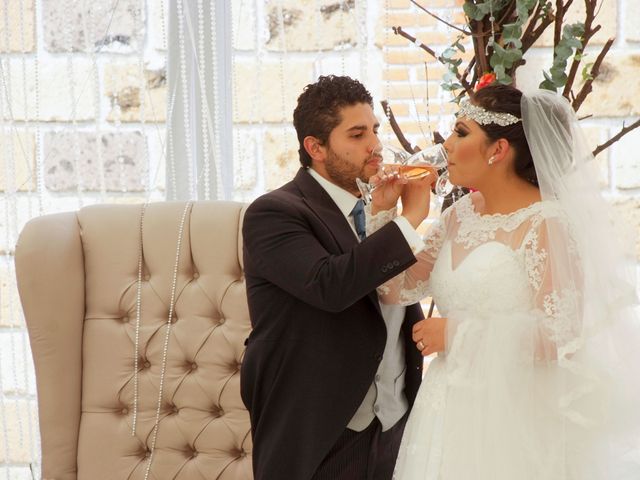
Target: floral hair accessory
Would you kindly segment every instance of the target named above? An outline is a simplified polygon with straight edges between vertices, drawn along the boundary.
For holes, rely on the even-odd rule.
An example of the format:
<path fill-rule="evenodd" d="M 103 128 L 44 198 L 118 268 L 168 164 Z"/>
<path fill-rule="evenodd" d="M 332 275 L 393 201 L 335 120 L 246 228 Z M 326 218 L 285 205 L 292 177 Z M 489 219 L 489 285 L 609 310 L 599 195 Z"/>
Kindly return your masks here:
<path fill-rule="evenodd" d="M 465 117 L 475 121 L 480 125 L 495 124 L 502 126 L 506 126 L 514 124 L 522 120 L 513 115 L 508 113 L 501 113 L 489 111 L 479 106 L 471 104 L 469 101 L 464 101 L 460 103 L 460 109 L 455 115 L 458 117 Z"/>
<path fill-rule="evenodd" d="M 481 89 L 491 84 L 496 81 L 496 74 L 491 72 L 490 73 L 486 73 L 480 77 L 480 78 L 476 84 L 475 89 L 476 92 Z"/>

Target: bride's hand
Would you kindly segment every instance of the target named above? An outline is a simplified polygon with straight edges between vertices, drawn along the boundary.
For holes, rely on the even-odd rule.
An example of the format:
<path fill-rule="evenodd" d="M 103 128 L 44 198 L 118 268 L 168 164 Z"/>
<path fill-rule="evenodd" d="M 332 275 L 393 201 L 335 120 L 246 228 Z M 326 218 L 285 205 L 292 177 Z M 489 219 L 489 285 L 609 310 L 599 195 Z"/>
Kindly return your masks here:
<path fill-rule="evenodd" d="M 416 229 L 428 215 L 430 208 L 430 204 L 431 186 L 433 182 L 433 173 L 423 178 L 409 181 L 402 191 L 402 203 L 403 207 L 402 214 L 411 224 Z"/>
<path fill-rule="evenodd" d="M 421 352 L 423 356 L 427 356 L 433 353 L 445 351 L 446 336 L 447 318 L 436 317 L 432 317 L 415 323 L 412 330 L 412 336 L 413 340 L 416 344 L 416 348 Z"/>

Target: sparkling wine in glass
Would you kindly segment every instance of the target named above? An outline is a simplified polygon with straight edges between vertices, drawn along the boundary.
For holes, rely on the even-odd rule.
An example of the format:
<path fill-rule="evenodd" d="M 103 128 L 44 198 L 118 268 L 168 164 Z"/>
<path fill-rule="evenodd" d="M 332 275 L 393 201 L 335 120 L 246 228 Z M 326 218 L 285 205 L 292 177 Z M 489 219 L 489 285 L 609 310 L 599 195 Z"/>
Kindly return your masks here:
<path fill-rule="evenodd" d="M 405 155 L 400 155 L 395 158 L 386 157 L 382 154 L 382 162 L 380 165 L 379 175 L 382 181 L 374 183 L 365 183 L 358 179 L 356 181 L 365 205 L 371 202 L 373 192 L 379 186 L 383 184 L 386 178 L 395 177 L 411 180 L 420 179 L 432 173 L 434 169 L 444 169 L 447 165 L 447 154 L 442 144 L 437 144 L 410 155 L 405 152 L 399 151 Z M 435 189 L 436 195 L 443 197 L 450 193 L 453 187 L 448 181 L 448 175 L 446 171 L 437 178 Z"/>

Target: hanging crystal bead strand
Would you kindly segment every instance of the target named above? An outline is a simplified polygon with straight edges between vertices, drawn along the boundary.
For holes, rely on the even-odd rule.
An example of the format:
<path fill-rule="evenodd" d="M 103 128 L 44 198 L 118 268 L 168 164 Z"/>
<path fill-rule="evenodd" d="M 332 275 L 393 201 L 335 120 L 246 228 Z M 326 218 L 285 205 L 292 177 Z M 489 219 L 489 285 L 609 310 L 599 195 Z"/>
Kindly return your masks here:
<path fill-rule="evenodd" d="M 141 208 L 139 224 L 139 238 L 138 261 L 137 286 L 136 291 L 136 317 L 135 326 L 134 349 L 134 368 L 133 366 L 134 380 L 133 412 L 131 436 L 135 436 L 137 427 L 139 400 L 139 346 L 141 319 L 142 293 L 142 283 L 144 256 L 143 228 L 145 212 L 148 204 L 144 203 Z"/>
<path fill-rule="evenodd" d="M 192 206 L 192 202 L 186 202 L 181 218 L 178 233 L 175 261 L 171 285 L 171 289 L 168 318 L 165 329 L 165 334 L 162 355 L 162 359 L 159 388 L 155 419 L 152 433 L 152 437 L 148 461 L 145 473 L 144 480 L 148 480 L 151 467 L 155 451 L 157 437 L 164 390 L 164 384 L 167 365 L 168 351 L 171 329 L 175 306 L 176 292 L 179 262 L 183 236 L 185 221 L 187 214 Z"/>
<path fill-rule="evenodd" d="M 184 143 L 187 160 L 187 175 L 189 198 L 191 199 L 196 198 L 195 192 L 194 171 L 192 145 L 190 115 L 188 91 L 186 55 L 185 34 L 185 20 L 183 0 L 177 0 L 176 4 L 177 8 L 177 23 L 178 27 L 180 78 L 180 87 L 182 94 L 183 122 L 185 139 L 184 137 Z"/>

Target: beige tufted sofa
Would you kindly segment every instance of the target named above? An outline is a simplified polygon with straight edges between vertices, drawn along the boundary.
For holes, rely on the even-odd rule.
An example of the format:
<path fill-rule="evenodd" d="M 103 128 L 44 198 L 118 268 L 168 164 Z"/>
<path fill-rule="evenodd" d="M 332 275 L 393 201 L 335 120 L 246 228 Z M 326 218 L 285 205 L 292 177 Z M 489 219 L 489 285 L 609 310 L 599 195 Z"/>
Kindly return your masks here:
<path fill-rule="evenodd" d="M 48 215 L 29 221 L 21 234 L 16 251 L 16 265 L 19 290 L 27 322 L 36 371 L 42 446 L 42 478 L 59 480 L 144 479 L 153 437 L 179 227 L 185 203 L 159 203 L 147 205 L 141 235 L 140 228 L 141 206 L 100 205 L 83 208 L 79 212 Z M 230 202 L 197 202 L 186 212 L 176 285 L 175 315 L 171 324 L 159 424 L 149 479 L 209 479 L 234 480 L 251 479 L 251 444 L 249 418 L 239 396 L 239 368 L 250 327 L 242 267 L 240 231 L 244 205 Z M 139 331 L 138 417 L 135 437 L 131 433 L 134 399 L 134 364 L 139 246 L 142 237 L 144 254 L 141 299 L 141 327 Z"/>

